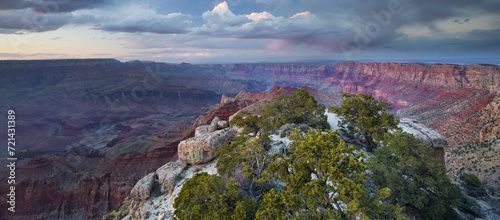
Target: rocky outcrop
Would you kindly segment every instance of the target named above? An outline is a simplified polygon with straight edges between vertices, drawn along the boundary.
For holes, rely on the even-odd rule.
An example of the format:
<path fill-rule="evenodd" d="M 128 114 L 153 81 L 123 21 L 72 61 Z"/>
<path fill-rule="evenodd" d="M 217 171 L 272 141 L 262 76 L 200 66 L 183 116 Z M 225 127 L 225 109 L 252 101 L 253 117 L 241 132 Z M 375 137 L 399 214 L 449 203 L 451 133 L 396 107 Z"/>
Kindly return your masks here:
<path fill-rule="evenodd" d="M 196 128 L 195 131 L 195 137 L 196 137 L 209 133 L 213 132 L 217 130 L 221 130 L 230 126 L 228 121 L 222 121 L 218 118 L 220 117 L 215 117 L 212 121 L 210 125 L 202 125 Z"/>
<path fill-rule="evenodd" d="M 209 120 L 210 122 L 216 117 L 220 118 L 221 120 L 228 121 L 229 117 L 233 114 L 241 109 L 246 107 L 256 102 L 258 100 L 249 96 L 253 95 L 252 94 L 247 92 L 240 92 L 235 98 L 231 98 L 224 95 L 223 95 L 219 106 L 216 110 L 209 113 L 205 118 L 205 120 Z"/>
<path fill-rule="evenodd" d="M 426 146 L 433 148 L 441 148 L 448 147 L 447 141 L 446 140 L 442 135 L 422 124 L 414 120 L 404 118 L 400 120 L 399 128 L 400 126 L 404 131 L 414 135 L 416 138 L 421 139 Z"/>
<path fill-rule="evenodd" d="M 227 145 L 234 139 L 235 133 L 232 128 L 224 128 L 224 126 L 218 126 L 221 125 L 227 125 L 227 123 L 222 122 L 217 118 L 215 118 L 210 125 L 202 126 L 202 129 L 197 129 L 196 136 L 180 142 L 178 147 L 178 151 L 179 159 L 184 163 L 194 165 L 204 164 L 209 162 L 215 158 L 219 153 L 219 147 L 222 145 Z M 223 129 L 221 130 L 215 130 L 217 129 Z"/>
<path fill-rule="evenodd" d="M 171 194 L 176 184 L 184 178 L 184 171 L 186 170 L 187 166 L 179 161 L 171 162 L 165 164 L 154 172 L 149 174 L 138 181 L 132 190 L 129 197 L 126 199 L 126 203 L 128 206 L 128 214 L 134 219 L 139 219 L 144 213 L 144 206 L 147 201 L 152 195 L 151 195 L 154 188 L 159 188 L 162 194 Z"/>
<path fill-rule="evenodd" d="M 135 199 L 142 200 L 146 200 L 149 198 L 154 185 L 156 174 L 154 173 L 150 173 L 138 181 L 132 190 L 130 194 L 131 197 Z"/>
<path fill-rule="evenodd" d="M 170 194 L 175 186 L 179 180 L 183 178 L 183 172 L 186 168 L 186 165 L 179 161 L 179 160 L 177 161 L 168 163 L 157 169 L 156 174 L 158 178 L 158 182 L 160 186 L 160 192 L 166 194 Z"/>
<path fill-rule="evenodd" d="M 445 165 L 445 161 L 444 148 L 448 147 L 447 139 L 440 134 L 426 126 L 414 120 L 404 118 L 400 120 L 399 128 L 400 126 L 404 131 L 414 135 L 414 136 L 422 141 L 425 145 L 434 149 L 434 157 L 439 160 L 441 164 Z"/>
<path fill-rule="evenodd" d="M 199 136 L 216 131 L 217 130 L 216 127 L 209 125 L 202 125 L 198 127 L 195 130 L 195 136 Z"/>

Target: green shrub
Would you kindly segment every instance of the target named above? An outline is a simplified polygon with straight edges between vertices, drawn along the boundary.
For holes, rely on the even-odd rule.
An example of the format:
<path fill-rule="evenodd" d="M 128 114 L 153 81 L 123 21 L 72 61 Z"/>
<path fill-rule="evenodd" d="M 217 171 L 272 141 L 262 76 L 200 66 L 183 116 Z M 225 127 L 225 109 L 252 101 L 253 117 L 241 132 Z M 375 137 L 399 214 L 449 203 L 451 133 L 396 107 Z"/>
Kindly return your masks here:
<path fill-rule="evenodd" d="M 481 183 L 479 179 L 476 175 L 470 174 L 464 174 L 460 176 L 460 179 L 465 182 L 464 183 L 468 185 L 479 186 L 481 185 Z"/>
<path fill-rule="evenodd" d="M 263 195 L 261 202 L 261 207 L 256 214 L 257 219 L 404 219 L 401 213 L 403 209 L 398 206 L 387 205 L 381 201 L 391 195 L 390 190 L 386 189 L 379 190 L 376 197 L 371 196 L 370 192 L 364 188 L 366 165 L 364 153 L 355 153 L 354 146 L 347 146 L 338 133 L 330 130 L 311 130 L 305 133 L 295 129 L 289 139 L 293 141 L 288 147 L 291 153 L 287 156 L 278 152 L 269 167 L 274 178 L 284 183 L 282 187 L 273 189 Z"/>
<path fill-rule="evenodd" d="M 486 196 L 486 192 L 484 188 L 484 186 L 476 175 L 470 174 L 461 174 L 460 179 L 464 182 L 463 185 L 465 188 L 468 195 L 478 198 L 478 197 L 482 197 Z"/>
<path fill-rule="evenodd" d="M 293 131 L 293 130 L 298 128 L 299 126 L 293 123 L 288 123 L 286 124 L 282 126 L 281 126 L 280 130 L 281 130 L 280 136 L 281 138 L 288 137 Z"/>
<path fill-rule="evenodd" d="M 312 128 L 306 124 L 300 124 L 299 126 L 298 124 L 298 129 L 305 133 L 306 132 L 310 130 Z"/>

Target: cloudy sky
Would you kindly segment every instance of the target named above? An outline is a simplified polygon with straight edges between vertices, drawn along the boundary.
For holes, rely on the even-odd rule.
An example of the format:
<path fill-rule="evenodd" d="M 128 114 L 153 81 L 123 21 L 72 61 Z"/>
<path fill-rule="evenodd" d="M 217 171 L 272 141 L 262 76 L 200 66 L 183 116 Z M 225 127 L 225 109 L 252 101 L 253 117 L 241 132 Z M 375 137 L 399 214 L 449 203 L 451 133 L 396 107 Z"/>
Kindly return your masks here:
<path fill-rule="evenodd" d="M 496 0 L 298 0 L 229 0 L 223 1 L 205 0 L 11 0 L 0 0 L 0 59 L 110 58 L 115 58 L 123 61 L 134 60 L 148 60 L 165 62 L 220 63 L 309 60 L 346 60 L 369 59 L 377 60 L 436 59 L 479 59 L 500 60 L 500 1 Z"/>

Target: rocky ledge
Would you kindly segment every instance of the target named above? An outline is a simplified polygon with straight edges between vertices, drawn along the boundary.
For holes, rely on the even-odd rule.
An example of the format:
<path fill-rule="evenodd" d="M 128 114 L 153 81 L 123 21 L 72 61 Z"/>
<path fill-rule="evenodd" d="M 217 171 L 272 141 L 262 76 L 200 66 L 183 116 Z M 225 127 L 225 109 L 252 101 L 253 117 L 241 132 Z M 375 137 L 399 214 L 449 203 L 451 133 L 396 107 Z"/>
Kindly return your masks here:
<path fill-rule="evenodd" d="M 444 148 L 448 147 L 448 143 L 445 137 L 440 134 L 432 129 L 428 127 L 423 124 L 411 119 L 404 118 L 400 120 L 399 128 L 400 127 L 406 132 L 413 134 L 417 138 L 423 141 L 426 146 L 433 148 L 435 152 L 434 157 L 438 159 L 441 164 L 445 165 Z"/>
<path fill-rule="evenodd" d="M 162 194 L 171 194 L 176 184 L 185 177 L 184 172 L 188 167 L 180 161 L 176 161 L 174 162 L 170 162 L 157 169 L 156 171 L 147 175 L 137 182 L 131 192 L 128 203 L 129 203 L 129 210 L 128 214 L 133 218 L 137 218 L 144 213 L 144 203 L 159 189 Z"/>
<path fill-rule="evenodd" d="M 197 165 L 204 164 L 209 162 L 213 160 L 218 155 L 219 151 L 219 147 L 222 145 L 226 145 L 233 141 L 235 136 L 235 132 L 233 128 L 228 128 L 229 125 L 227 121 L 222 121 L 217 117 L 215 117 L 210 125 L 203 125 L 197 128 L 196 127 L 195 136 L 196 137 L 190 138 L 180 142 L 178 146 L 178 154 L 180 161 L 186 164 Z"/>

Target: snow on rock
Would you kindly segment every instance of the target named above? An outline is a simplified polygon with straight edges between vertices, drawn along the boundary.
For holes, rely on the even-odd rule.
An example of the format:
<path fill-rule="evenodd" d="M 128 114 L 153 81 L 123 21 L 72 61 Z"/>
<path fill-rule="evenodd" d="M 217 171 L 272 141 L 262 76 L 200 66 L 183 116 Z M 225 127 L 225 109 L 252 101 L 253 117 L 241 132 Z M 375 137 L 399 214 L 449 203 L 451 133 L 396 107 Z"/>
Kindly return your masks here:
<path fill-rule="evenodd" d="M 281 149 L 284 148 L 288 147 L 288 146 L 292 141 L 288 139 L 288 137 L 281 138 L 279 135 L 273 135 L 275 134 L 268 136 L 270 137 L 272 141 L 271 145 L 272 145 L 271 149 L 268 152 L 268 154 L 274 154 L 280 152 Z"/>
<path fill-rule="evenodd" d="M 341 129 L 338 126 L 338 124 L 339 120 L 340 120 L 338 116 L 334 113 L 327 112 L 326 114 L 327 116 L 327 121 L 330 126 L 330 128 L 333 132 L 334 131 L 337 129 Z"/>
<path fill-rule="evenodd" d="M 423 124 L 417 122 L 417 121 L 405 118 L 401 119 L 400 118 L 400 123 L 398 126 L 403 129 L 403 131 L 407 132 L 414 135 L 416 138 L 421 139 L 426 146 L 431 147 L 437 148 L 441 147 L 447 147 L 448 145 L 447 141 L 446 140 L 442 135 L 428 127 Z"/>

